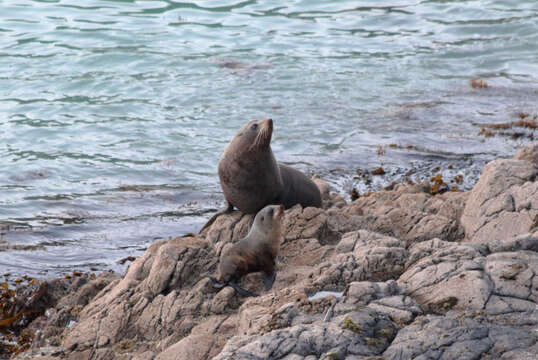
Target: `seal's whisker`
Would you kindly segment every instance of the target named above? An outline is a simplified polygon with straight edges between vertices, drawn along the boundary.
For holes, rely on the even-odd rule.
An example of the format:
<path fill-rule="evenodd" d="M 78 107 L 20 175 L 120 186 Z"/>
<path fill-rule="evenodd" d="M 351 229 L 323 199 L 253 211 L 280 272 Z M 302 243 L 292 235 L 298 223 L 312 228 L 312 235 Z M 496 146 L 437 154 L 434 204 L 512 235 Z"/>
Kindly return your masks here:
<path fill-rule="evenodd" d="M 253 141 L 251 145 L 248 149 L 252 151 L 256 149 L 261 149 L 262 145 L 268 143 L 269 140 L 271 135 L 270 128 L 266 126 L 262 126 Z"/>
<path fill-rule="evenodd" d="M 254 140 L 252 146 L 254 148 L 258 148 L 259 138 L 259 133 Z"/>
<path fill-rule="evenodd" d="M 256 138 L 255 144 L 256 142 L 256 147 L 260 147 L 263 141 L 264 137 L 264 133 L 266 129 L 263 127 L 258 134 Z"/>
<path fill-rule="evenodd" d="M 262 142 L 263 143 L 267 142 L 269 132 L 267 127 L 264 126 L 260 132 L 259 134 L 260 140 L 259 138 L 260 146 Z"/>
<path fill-rule="evenodd" d="M 252 144 L 249 148 L 250 151 L 252 151 L 259 148 L 260 138 L 261 130 L 257 135 Z"/>

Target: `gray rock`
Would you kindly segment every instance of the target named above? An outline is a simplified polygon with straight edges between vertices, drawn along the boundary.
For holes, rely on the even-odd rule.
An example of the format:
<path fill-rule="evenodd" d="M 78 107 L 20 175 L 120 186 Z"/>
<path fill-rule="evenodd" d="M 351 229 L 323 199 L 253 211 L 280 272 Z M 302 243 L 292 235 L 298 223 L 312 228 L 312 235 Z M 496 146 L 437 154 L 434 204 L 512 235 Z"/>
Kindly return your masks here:
<path fill-rule="evenodd" d="M 428 358 L 445 359 L 465 359 L 492 358 L 500 358 L 515 352 L 527 353 L 535 349 L 537 338 L 536 332 L 516 326 L 501 326 L 492 324 L 488 322 L 473 319 L 473 314 L 452 312 L 444 316 L 430 315 L 419 317 L 410 325 L 402 329 L 388 348 L 383 354 L 384 359 L 424 359 Z"/>
<path fill-rule="evenodd" d="M 529 146 L 522 149 L 514 156 L 514 159 L 519 160 L 524 160 L 528 161 L 532 163 L 536 166 L 538 166 L 538 141 L 536 142 L 535 142 Z"/>
<path fill-rule="evenodd" d="M 349 283 L 355 281 L 382 281 L 395 278 L 403 272 L 405 263 L 408 253 L 401 241 L 395 238 L 367 231 L 362 230 L 344 234 L 336 249 L 336 254 L 329 260 L 321 264 L 314 273 L 314 285 L 325 290 L 336 290 L 344 288 Z M 332 284 L 331 288 L 327 288 L 327 284 Z"/>
<path fill-rule="evenodd" d="M 461 219 L 465 232 L 467 241 L 481 243 L 493 240 L 506 240 L 531 231 L 537 226 L 536 221 L 538 214 L 538 183 L 535 179 L 538 174 L 538 165 L 522 160 L 505 159 L 493 161 L 485 166 L 479 181 L 471 191 Z"/>
<path fill-rule="evenodd" d="M 451 192 L 435 196 L 425 193 L 415 192 L 413 186 L 403 186 L 396 190 L 388 191 L 381 191 L 358 199 L 340 211 L 340 215 L 336 214 L 334 219 L 329 219 L 336 224 L 332 227 L 346 231 L 364 229 L 388 235 L 412 243 L 428 240 L 436 237 L 444 240 L 453 241 L 463 238 L 464 233 L 459 221 L 467 197 L 466 193 Z"/>
<path fill-rule="evenodd" d="M 497 239 L 483 245 L 449 243 L 433 240 L 416 245 L 410 249 L 411 254 L 408 269 L 398 280 L 399 285 L 406 288 L 406 293 L 418 301 L 421 306 L 429 312 L 440 314 L 452 309 L 467 310 L 476 310 L 485 309 L 492 313 L 501 314 L 517 311 L 525 311 L 533 308 L 538 298 L 534 277 L 538 272 L 538 254 L 532 251 L 524 250 L 509 252 L 500 251 L 488 254 L 489 250 L 502 250 L 533 246 L 529 236 L 520 236 L 506 242 L 506 246 L 501 246 Z"/>
<path fill-rule="evenodd" d="M 483 269 L 486 260 L 483 254 L 471 245 L 461 244 L 450 244 L 450 246 L 440 247 L 430 255 L 424 257 L 409 268 L 398 280 L 399 285 L 407 288 L 407 294 L 413 297 L 428 311 L 436 313 L 443 313 L 451 309 L 483 309 L 493 289 L 493 284 L 489 278 L 484 275 Z M 421 248 L 416 248 L 419 252 L 423 253 Z"/>
<path fill-rule="evenodd" d="M 170 241 L 154 243 L 143 256 L 132 263 L 124 279 L 88 305 L 80 314 L 79 320 L 65 336 L 62 344 L 67 350 L 80 352 L 88 349 L 105 347 L 119 342 L 128 337 L 136 337 L 150 341 L 160 340 L 174 332 L 187 333 L 197 324 L 196 317 L 209 313 L 210 303 L 204 301 L 204 291 L 198 289 L 208 289 L 207 278 L 189 291 L 179 290 L 183 287 L 193 286 L 199 278 L 193 278 L 191 274 L 201 274 L 212 260 L 207 258 L 204 243 L 192 238 L 179 238 Z"/>
<path fill-rule="evenodd" d="M 284 219 L 282 229 L 284 236 L 284 242 L 294 241 L 298 239 L 304 239 L 315 238 L 322 244 L 330 244 L 339 240 L 339 235 L 333 231 L 328 222 L 328 217 L 324 210 L 319 208 L 309 207 L 304 209 L 299 205 L 297 205 L 287 211 Z"/>
<path fill-rule="evenodd" d="M 317 358 L 346 358 L 353 355 L 360 356 L 373 356 L 378 355 L 388 346 L 396 331 L 394 325 L 374 311 L 366 310 L 361 312 L 356 311 L 338 317 L 329 323 L 320 321 L 307 325 L 297 325 L 284 329 L 272 331 L 264 335 L 244 336 L 237 336 L 229 340 L 222 351 L 215 359 L 221 360 L 226 359 L 285 359 L 291 355 L 304 357 L 313 356 Z"/>

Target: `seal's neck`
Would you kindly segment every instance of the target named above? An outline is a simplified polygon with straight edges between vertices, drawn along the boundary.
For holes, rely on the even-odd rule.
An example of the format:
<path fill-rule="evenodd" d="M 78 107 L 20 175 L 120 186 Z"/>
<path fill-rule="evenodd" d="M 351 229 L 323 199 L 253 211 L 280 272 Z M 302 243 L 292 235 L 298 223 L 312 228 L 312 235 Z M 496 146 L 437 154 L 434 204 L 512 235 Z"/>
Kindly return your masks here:
<path fill-rule="evenodd" d="M 247 236 L 249 237 L 254 236 L 259 236 L 263 237 L 267 235 L 267 231 L 263 231 L 264 225 L 259 223 L 256 219 L 255 219 L 249 231 Z"/>
<path fill-rule="evenodd" d="M 260 223 L 255 220 L 247 236 L 252 239 L 269 239 L 271 248 L 273 253 L 277 255 L 280 244 L 281 238 L 281 225 L 277 220 L 270 225 Z"/>

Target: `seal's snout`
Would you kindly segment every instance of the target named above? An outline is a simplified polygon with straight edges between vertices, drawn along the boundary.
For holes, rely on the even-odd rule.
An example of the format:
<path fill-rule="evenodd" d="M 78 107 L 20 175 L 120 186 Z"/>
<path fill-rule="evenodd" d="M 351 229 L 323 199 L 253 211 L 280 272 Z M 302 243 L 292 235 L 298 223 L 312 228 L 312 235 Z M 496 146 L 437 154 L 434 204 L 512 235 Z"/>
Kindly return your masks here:
<path fill-rule="evenodd" d="M 263 125 L 268 128 L 272 131 L 273 129 L 273 121 L 270 117 L 269 119 L 264 120 Z"/>

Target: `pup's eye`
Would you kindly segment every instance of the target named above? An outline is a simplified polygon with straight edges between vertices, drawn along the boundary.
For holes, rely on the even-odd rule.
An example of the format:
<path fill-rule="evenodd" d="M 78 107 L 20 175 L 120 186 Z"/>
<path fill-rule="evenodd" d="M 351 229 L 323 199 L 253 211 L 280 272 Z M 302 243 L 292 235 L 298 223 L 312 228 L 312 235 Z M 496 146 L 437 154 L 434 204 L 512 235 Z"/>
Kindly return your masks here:
<path fill-rule="evenodd" d="M 272 216 L 273 216 L 274 212 L 274 210 L 272 207 L 269 211 L 269 215 Z"/>
<path fill-rule="evenodd" d="M 251 127 L 251 130 L 255 130 L 259 127 L 258 126 L 257 124 L 253 124 Z"/>
<path fill-rule="evenodd" d="M 262 216 L 260 220 L 263 222 L 264 221 L 264 217 Z"/>

